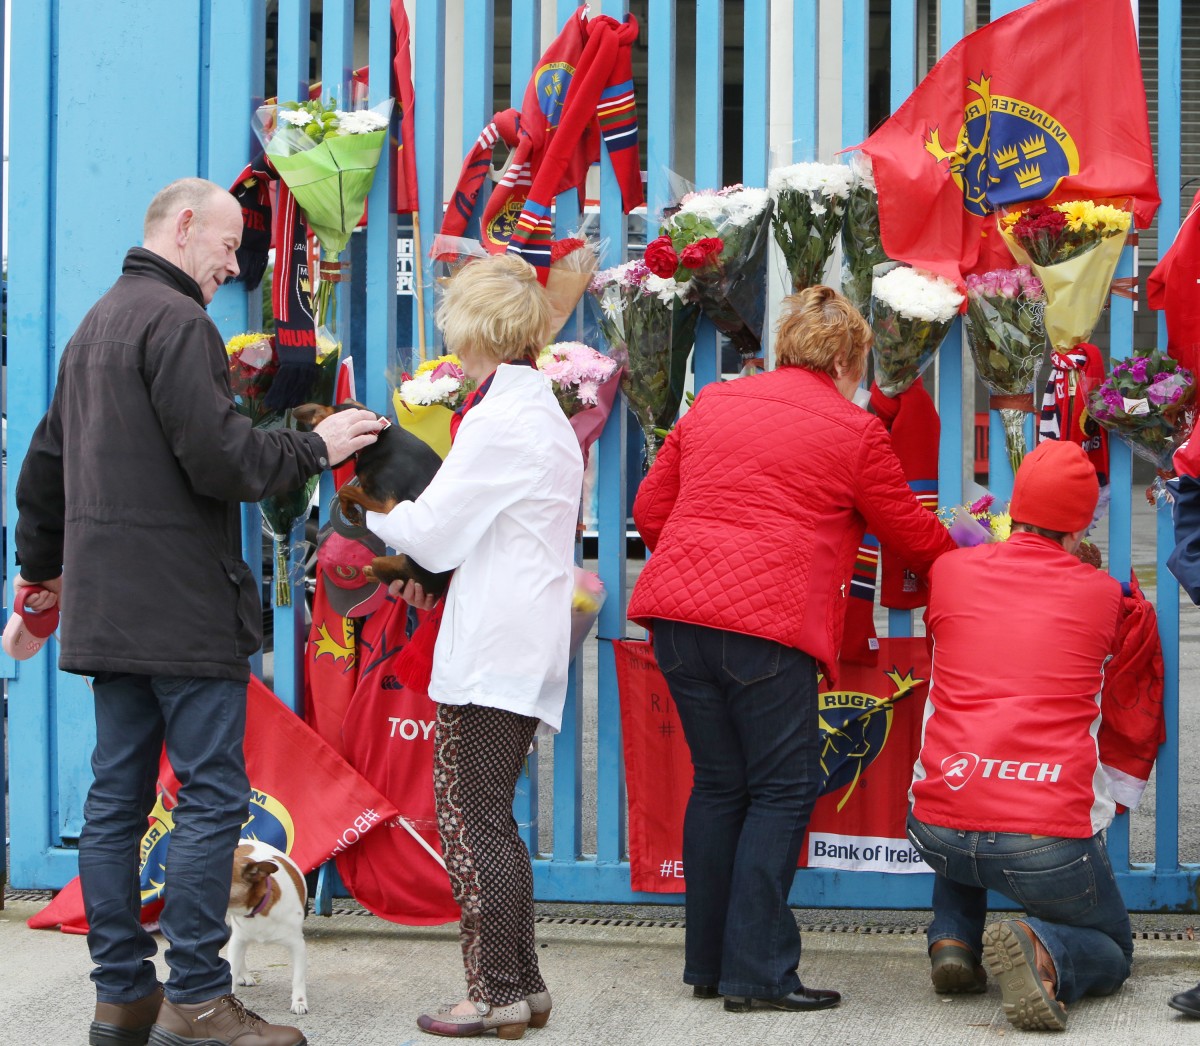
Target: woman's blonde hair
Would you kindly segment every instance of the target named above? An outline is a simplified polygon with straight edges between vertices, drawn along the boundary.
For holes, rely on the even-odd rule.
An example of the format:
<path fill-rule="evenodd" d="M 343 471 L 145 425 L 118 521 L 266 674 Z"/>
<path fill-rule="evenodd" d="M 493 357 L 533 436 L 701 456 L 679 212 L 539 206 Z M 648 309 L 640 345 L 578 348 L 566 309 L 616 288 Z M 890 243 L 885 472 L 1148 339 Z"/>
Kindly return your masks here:
<path fill-rule="evenodd" d="M 498 363 L 539 354 L 550 336 L 550 310 L 545 294 L 532 267 L 518 256 L 505 254 L 470 261 L 447 282 L 434 319 L 444 335 L 447 352 L 464 350 Z"/>
<path fill-rule="evenodd" d="M 799 366 L 836 376 L 839 363 L 845 368 L 848 374 L 861 380 L 866 368 L 866 354 L 873 340 L 871 328 L 851 303 L 843 296 L 827 286 L 814 286 L 790 295 L 783 300 L 781 317 L 778 324 L 775 351 L 777 363 L 782 366 Z"/>

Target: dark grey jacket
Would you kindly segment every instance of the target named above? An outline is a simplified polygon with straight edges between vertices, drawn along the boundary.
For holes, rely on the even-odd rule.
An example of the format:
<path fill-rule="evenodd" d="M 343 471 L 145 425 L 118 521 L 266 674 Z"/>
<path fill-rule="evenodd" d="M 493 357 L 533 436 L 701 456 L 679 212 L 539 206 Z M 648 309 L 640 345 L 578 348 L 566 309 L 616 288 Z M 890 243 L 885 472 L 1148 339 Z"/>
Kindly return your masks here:
<path fill-rule="evenodd" d="M 239 503 L 295 489 L 327 465 L 324 441 L 314 433 L 254 430 L 232 401 L 223 340 L 205 310 L 199 285 L 183 271 L 144 248 L 130 249 L 120 278 L 90 310 L 64 349 L 51 406 L 35 432 L 17 483 L 16 549 L 22 575 L 33 582 L 63 576 L 60 668 L 79 673 L 115 672 L 248 679 L 248 658 L 261 644 L 261 606 L 253 576 L 242 558 Z"/>

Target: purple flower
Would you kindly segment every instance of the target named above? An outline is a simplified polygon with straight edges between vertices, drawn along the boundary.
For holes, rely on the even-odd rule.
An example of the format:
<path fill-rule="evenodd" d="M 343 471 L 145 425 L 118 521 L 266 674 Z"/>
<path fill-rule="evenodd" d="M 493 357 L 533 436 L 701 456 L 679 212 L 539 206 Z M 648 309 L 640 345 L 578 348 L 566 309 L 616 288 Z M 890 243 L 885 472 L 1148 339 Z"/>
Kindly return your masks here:
<path fill-rule="evenodd" d="M 1142 383 L 1148 381 L 1148 369 L 1149 361 L 1144 357 L 1137 357 L 1129 363 L 1128 370 L 1132 380 Z"/>
<path fill-rule="evenodd" d="M 1158 406 L 1164 406 L 1177 403 L 1182 398 L 1188 383 L 1186 378 L 1182 374 L 1176 373 L 1158 375 L 1146 390 L 1146 397 L 1149 402 Z"/>

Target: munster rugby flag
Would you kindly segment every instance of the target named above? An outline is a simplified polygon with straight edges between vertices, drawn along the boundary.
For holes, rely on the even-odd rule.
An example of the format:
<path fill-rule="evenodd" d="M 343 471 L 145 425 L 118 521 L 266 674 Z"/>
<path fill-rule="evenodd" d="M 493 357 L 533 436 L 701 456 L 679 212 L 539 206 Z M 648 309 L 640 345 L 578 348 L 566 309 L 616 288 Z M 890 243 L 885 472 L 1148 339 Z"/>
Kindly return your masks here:
<path fill-rule="evenodd" d="M 898 872 L 929 871 L 904 835 L 912 768 L 918 750 L 930 662 L 925 638 L 880 639 L 876 660 L 870 664 L 840 663 L 837 690 L 824 690 L 818 695 L 823 792 L 814 809 L 799 866 Z M 685 870 L 682 859 L 682 825 L 692 782 L 690 756 L 676 709 L 648 642 L 616 641 L 614 646 L 620 695 L 627 790 L 631 887 L 638 891 L 676 893 L 685 890 Z"/>
<path fill-rule="evenodd" d="M 991 217 L 1000 206 L 1049 199 L 1130 197 L 1137 227 L 1148 227 L 1159 203 L 1136 34 L 1129 0 L 1040 0 L 1000 18 L 964 38 L 942 58 L 895 113 L 859 147 L 872 158 L 878 193 L 882 244 L 888 256 L 960 281 L 965 273 L 1013 264 Z"/>

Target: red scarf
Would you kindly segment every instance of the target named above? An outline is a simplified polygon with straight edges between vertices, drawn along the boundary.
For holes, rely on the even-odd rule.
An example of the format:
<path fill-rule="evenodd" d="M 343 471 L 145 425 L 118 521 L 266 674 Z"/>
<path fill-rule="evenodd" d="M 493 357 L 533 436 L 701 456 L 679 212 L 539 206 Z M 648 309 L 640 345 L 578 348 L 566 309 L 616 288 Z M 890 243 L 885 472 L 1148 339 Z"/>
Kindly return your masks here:
<path fill-rule="evenodd" d="M 1052 368 L 1044 393 L 1039 427 L 1038 442 L 1048 439 L 1066 439 L 1080 445 L 1095 467 L 1101 487 L 1108 483 L 1109 456 L 1107 432 L 1086 414 L 1087 395 L 1105 381 L 1105 372 L 1100 350 L 1093 344 L 1081 342 L 1065 353 L 1053 351 L 1050 358 Z"/>

